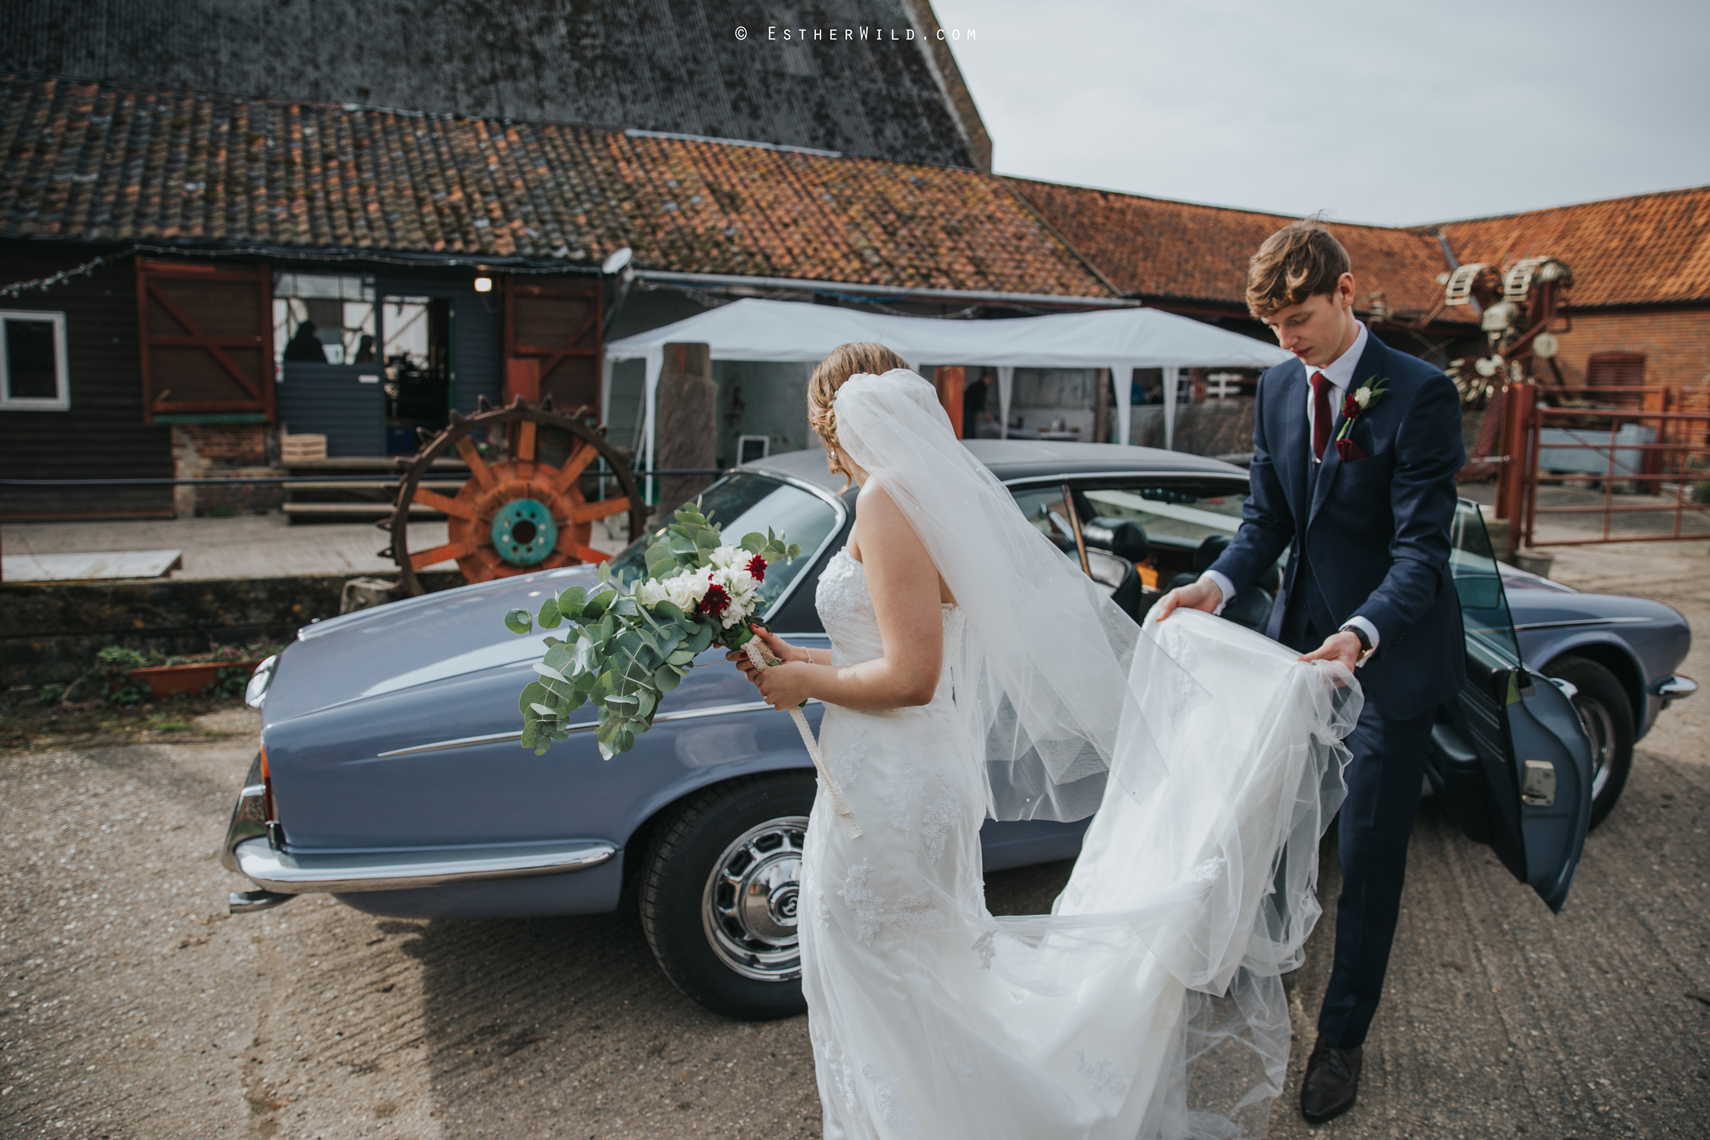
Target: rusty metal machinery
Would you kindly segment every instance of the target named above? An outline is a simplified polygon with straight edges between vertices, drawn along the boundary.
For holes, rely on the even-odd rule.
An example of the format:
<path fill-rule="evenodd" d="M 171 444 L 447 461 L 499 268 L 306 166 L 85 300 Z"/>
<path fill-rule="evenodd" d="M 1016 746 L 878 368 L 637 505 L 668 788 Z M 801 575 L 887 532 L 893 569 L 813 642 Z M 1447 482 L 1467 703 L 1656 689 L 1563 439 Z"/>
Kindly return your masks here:
<path fill-rule="evenodd" d="M 1545 364 L 1559 388 L 1566 384 L 1555 358 L 1559 349 L 1558 332 L 1568 331 L 1567 317 L 1561 311 L 1565 291 L 1573 285 L 1572 270 L 1564 262 L 1548 256 L 1516 260 L 1499 273 L 1492 265 L 1464 264 L 1444 278 L 1446 306 L 1478 304 L 1481 327 L 1489 346 L 1489 356 L 1451 361 L 1447 372 L 1460 390 L 1464 407 L 1487 407 L 1464 479 L 1489 474 L 1487 460 L 1494 456 L 1501 436 L 1502 404 L 1499 395 L 1509 383 L 1535 382 L 1538 362 Z"/>
<path fill-rule="evenodd" d="M 400 567 L 397 592 L 408 596 L 423 593 L 416 571 L 452 558 L 468 581 L 475 582 L 579 563 L 605 560 L 609 555 L 589 545 L 593 521 L 627 511 L 631 541 L 643 533 L 649 512 L 623 456 L 608 444 L 601 429 L 585 423 L 586 408 L 567 415 L 553 409 L 550 398 L 535 406 L 519 397 L 506 407 L 491 407 L 483 398 L 474 416 L 452 413 L 450 425 L 435 436 L 423 432 L 423 448 L 406 464 L 391 518 L 379 525 L 391 531 L 392 543 L 386 552 Z M 442 512 L 449 518 L 446 543 L 412 551 L 408 537 L 412 504 Z M 467 464 L 470 475 L 455 495 L 443 495 L 424 486 L 436 460 L 456 453 Z M 591 500 L 582 491 L 591 463 L 604 459 L 600 480 L 609 480 L 613 495 Z M 502 452 L 484 459 L 478 445 L 502 436 Z"/>

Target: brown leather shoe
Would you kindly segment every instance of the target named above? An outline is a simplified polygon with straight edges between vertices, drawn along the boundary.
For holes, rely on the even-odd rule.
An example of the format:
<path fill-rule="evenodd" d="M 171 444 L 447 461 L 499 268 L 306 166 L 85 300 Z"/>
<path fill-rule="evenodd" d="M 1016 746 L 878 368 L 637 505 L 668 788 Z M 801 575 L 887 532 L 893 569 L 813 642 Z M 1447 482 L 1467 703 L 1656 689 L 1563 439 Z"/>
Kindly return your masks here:
<path fill-rule="evenodd" d="M 1320 1036 L 1308 1060 L 1301 1088 L 1301 1110 L 1306 1120 L 1313 1124 L 1321 1124 L 1345 1112 L 1355 1104 L 1362 1061 L 1362 1048 L 1345 1050 L 1332 1046 Z"/>

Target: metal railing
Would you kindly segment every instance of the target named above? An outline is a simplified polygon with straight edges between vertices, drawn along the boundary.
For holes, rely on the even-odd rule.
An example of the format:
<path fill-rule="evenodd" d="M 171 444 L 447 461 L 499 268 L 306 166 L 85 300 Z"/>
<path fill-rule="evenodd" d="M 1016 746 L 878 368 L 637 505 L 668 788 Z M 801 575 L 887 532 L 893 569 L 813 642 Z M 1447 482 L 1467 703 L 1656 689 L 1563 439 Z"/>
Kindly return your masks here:
<path fill-rule="evenodd" d="M 1710 538 L 1710 388 L 1608 387 L 1556 390 L 1517 384 L 1507 393 L 1506 454 L 1515 459 L 1503 472 L 1498 516 L 1520 517 L 1516 532 L 1527 547 L 1580 545 Z M 1604 400 L 1603 406 L 1547 406 L 1538 401 L 1543 398 L 1581 397 Z M 1539 523 L 1553 519 L 1562 523 L 1540 536 Z M 1609 407 L 1615 400 L 1628 406 Z"/>

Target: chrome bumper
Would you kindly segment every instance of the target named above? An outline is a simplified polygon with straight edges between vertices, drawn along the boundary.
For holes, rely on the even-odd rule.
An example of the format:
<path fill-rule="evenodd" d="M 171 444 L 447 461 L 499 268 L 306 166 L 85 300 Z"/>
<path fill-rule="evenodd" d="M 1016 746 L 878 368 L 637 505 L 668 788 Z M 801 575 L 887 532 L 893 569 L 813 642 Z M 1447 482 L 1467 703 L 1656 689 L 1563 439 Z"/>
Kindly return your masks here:
<path fill-rule="evenodd" d="M 1675 701 L 1694 694 L 1698 689 L 1697 683 L 1686 677 L 1674 675 L 1663 681 L 1658 687 L 1657 691 L 1662 701 L 1662 707 L 1666 708 Z"/>
<path fill-rule="evenodd" d="M 465 855 L 441 851 L 363 854 L 294 854 L 274 847 L 267 837 L 257 837 L 240 841 L 231 852 L 238 871 L 265 890 L 285 894 L 358 892 L 432 887 L 456 883 L 558 874 L 583 870 L 603 864 L 614 856 L 618 849 L 609 843 L 566 843 Z"/>
<path fill-rule="evenodd" d="M 457 883 L 570 873 L 591 868 L 609 861 L 619 849 L 611 843 L 584 840 L 458 853 L 443 851 L 317 854 L 288 852 L 265 817 L 265 792 L 258 755 L 246 777 L 221 848 L 221 865 L 250 879 L 261 890 L 231 893 L 229 912 L 246 913 L 270 908 L 300 893 L 348 893 L 433 887 Z"/>

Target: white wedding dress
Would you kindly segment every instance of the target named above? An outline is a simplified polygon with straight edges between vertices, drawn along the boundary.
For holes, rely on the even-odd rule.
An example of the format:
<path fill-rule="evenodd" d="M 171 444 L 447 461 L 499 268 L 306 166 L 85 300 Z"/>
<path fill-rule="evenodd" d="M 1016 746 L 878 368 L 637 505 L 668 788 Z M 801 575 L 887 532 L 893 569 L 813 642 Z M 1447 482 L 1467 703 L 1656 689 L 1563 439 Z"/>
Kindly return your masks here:
<path fill-rule="evenodd" d="M 1359 689 L 1342 669 L 1298 663 L 1290 650 L 1224 620 L 1188 610 L 1137 630 L 1023 519 L 1006 491 L 959 446 L 928 384 L 902 371 L 851 379 L 837 396 L 838 432 L 853 457 L 884 483 L 915 524 L 962 607 L 943 605 L 944 668 L 928 705 L 867 713 L 827 705 L 821 729 L 822 785 L 807 830 L 798 914 L 803 976 L 826 1140 L 1039 1140 L 1263 1135 L 1286 1066 L 1291 1029 L 1279 975 L 1295 967 L 1314 920 L 1317 841 L 1340 802 L 1344 737 L 1359 713 Z M 1050 915 L 994 918 L 985 907 L 979 834 L 984 818 L 1074 818 L 1098 807 L 1079 858 Z M 884 655 L 863 566 L 843 549 L 821 573 L 816 602 L 839 665 Z M 855 826 L 839 816 L 829 777 Z"/>

